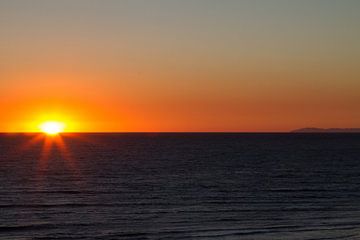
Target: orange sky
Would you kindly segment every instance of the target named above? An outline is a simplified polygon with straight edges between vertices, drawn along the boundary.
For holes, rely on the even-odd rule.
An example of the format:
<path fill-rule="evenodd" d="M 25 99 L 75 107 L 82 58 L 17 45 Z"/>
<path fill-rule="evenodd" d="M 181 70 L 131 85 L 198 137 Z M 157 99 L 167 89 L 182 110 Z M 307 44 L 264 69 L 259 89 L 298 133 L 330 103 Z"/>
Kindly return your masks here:
<path fill-rule="evenodd" d="M 19 1 L 0 2 L 0 107 L 1 111 L 0 132 L 38 131 L 38 125 L 45 120 L 57 120 L 66 122 L 67 131 L 93 132 L 115 131 L 284 131 L 304 127 L 360 127 L 360 65 L 360 32 L 358 27 L 360 3 L 352 1 L 291 2 L 278 0 L 270 1 L 227 1 L 220 5 L 215 1 L 161 1 L 107 1 L 101 4 L 96 1 L 38 1 L 28 6 L 28 1 Z"/>

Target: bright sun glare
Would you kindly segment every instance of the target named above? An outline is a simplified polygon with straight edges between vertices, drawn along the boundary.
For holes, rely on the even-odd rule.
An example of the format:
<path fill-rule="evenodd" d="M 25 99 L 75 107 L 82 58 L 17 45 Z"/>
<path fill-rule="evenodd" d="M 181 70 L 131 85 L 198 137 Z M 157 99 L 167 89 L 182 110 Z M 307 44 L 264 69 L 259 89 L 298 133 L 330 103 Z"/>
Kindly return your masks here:
<path fill-rule="evenodd" d="M 56 135 L 64 131 L 65 127 L 65 124 L 61 122 L 53 121 L 48 121 L 43 123 L 39 126 L 42 132 L 49 135 Z"/>

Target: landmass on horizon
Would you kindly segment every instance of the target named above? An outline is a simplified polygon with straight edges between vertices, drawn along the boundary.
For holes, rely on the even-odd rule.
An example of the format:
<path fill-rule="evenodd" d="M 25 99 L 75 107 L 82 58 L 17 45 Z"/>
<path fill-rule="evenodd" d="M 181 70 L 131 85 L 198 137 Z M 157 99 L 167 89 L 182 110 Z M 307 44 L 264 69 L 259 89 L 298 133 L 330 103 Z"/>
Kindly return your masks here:
<path fill-rule="evenodd" d="M 292 131 L 290 132 L 299 133 L 360 133 L 360 128 L 301 128 Z"/>

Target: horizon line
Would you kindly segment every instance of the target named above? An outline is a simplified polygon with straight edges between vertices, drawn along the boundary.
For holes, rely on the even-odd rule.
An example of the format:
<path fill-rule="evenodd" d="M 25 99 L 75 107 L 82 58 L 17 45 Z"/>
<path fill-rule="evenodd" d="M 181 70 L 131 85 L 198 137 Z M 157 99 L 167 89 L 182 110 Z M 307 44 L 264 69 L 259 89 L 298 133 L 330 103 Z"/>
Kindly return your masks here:
<path fill-rule="evenodd" d="M 59 133 L 59 135 L 76 134 L 289 134 L 314 134 L 312 133 L 325 134 L 343 133 L 350 134 L 357 134 L 360 132 L 326 132 L 328 131 L 320 132 L 298 132 L 291 130 L 287 131 L 157 131 L 159 132 L 153 131 L 96 131 L 65 132 Z M 40 132 L 17 132 L 10 131 L 8 132 L 0 132 L 0 134 L 44 134 L 46 133 Z"/>

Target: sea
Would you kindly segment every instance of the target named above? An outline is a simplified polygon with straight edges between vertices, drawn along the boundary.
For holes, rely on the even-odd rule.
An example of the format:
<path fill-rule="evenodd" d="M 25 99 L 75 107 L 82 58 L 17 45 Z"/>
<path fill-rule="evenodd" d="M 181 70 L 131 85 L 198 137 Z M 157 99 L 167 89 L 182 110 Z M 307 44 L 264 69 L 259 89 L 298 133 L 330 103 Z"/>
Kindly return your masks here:
<path fill-rule="evenodd" d="M 61 239 L 199 239 L 300 240 L 360 239 L 360 134 L 321 133 L 104 133 L 70 134 L 55 136 L 45 136 L 41 134 L 0 134 L 0 240 Z"/>

